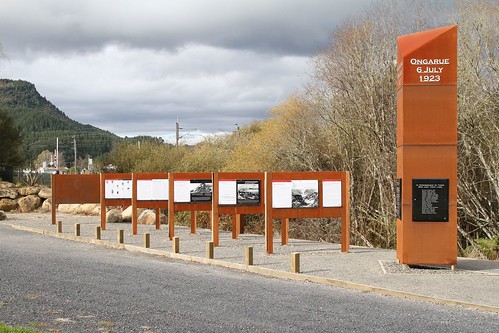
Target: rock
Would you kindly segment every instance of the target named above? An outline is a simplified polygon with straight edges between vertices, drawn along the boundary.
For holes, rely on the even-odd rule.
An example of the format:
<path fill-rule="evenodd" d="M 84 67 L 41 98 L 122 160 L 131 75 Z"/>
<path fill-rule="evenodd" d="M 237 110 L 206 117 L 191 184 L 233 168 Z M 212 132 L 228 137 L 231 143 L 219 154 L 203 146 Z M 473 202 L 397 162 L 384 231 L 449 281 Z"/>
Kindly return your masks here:
<path fill-rule="evenodd" d="M 122 217 L 124 222 L 131 222 L 132 220 L 132 206 L 128 206 L 122 213 Z M 137 215 L 140 216 L 145 209 L 143 208 L 137 208 Z"/>
<path fill-rule="evenodd" d="M 0 210 L 6 211 L 7 212 L 12 211 L 17 209 L 18 207 L 17 201 L 9 198 L 4 198 L 0 199 Z"/>
<path fill-rule="evenodd" d="M 156 221 L 156 216 L 155 211 L 151 210 L 144 210 L 140 215 L 138 218 L 138 224 L 155 225 Z M 167 219 L 165 214 L 161 213 L 160 214 L 160 224 L 165 224 L 167 223 Z"/>
<path fill-rule="evenodd" d="M 51 207 L 52 205 L 51 200 L 52 202 L 51 198 L 47 198 L 49 199 L 44 200 L 42 204 L 41 209 L 44 212 L 51 212 Z"/>
<path fill-rule="evenodd" d="M 26 187 L 22 187 L 18 189 L 19 194 L 23 195 L 21 196 L 26 196 L 38 194 L 40 191 L 40 187 L 36 186 L 28 186 Z"/>
<path fill-rule="evenodd" d="M 100 205 L 97 205 L 92 212 L 91 215 L 98 216 L 100 216 L 101 212 L 101 208 Z"/>
<path fill-rule="evenodd" d="M 59 204 L 57 208 L 57 211 L 62 213 L 71 214 L 75 214 L 75 212 L 79 209 L 80 205 L 81 204 Z"/>
<path fill-rule="evenodd" d="M 110 209 L 106 214 L 106 221 L 109 223 L 118 223 L 122 222 L 122 215 L 120 210 L 118 209 Z"/>
<path fill-rule="evenodd" d="M 0 210 L 0 221 L 2 220 L 6 220 L 7 218 L 7 217 L 6 213 L 2 210 Z"/>
<path fill-rule="evenodd" d="M 16 188 L 0 188 L 0 198 L 8 198 L 13 199 L 17 198 L 18 194 L 19 194 Z"/>
<path fill-rule="evenodd" d="M 99 214 L 100 212 L 100 205 L 98 204 L 82 204 L 79 208 L 77 212 L 78 214 L 89 215 L 95 215 L 94 212 L 97 207 L 99 207 Z M 98 213 L 97 215 L 99 215 Z"/>
<path fill-rule="evenodd" d="M 132 206 L 128 206 L 125 210 L 122 211 L 122 218 L 124 222 L 131 222 L 132 218 Z"/>
<path fill-rule="evenodd" d="M 4 181 L 0 181 L 0 189 L 9 188 L 14 188 L 15 186 L 15 184 L 8 182 Z"/>
<path fill-rule="evenodd" d="M 156 217 L 155 216 L 155 212 L 151 210 L 145 210 L 139 215 L 138 220 L 138 224 L 153 225 L 155 224 Z"/>
<path fill-rule="evenodd" d="M 47 199 L 52 197 L 52 193 L 50 188 L 44 187 L 42 187 L 38 193 L 38 196 L 44 199 Z"/>
<path fill-rule="evenodd" d="M 36 195 L 30 195 L 23 197 L 18 200 L 19 211 L 22 212 L 31 212 L 35 210 L 41 206 L 41 198 Z"/>

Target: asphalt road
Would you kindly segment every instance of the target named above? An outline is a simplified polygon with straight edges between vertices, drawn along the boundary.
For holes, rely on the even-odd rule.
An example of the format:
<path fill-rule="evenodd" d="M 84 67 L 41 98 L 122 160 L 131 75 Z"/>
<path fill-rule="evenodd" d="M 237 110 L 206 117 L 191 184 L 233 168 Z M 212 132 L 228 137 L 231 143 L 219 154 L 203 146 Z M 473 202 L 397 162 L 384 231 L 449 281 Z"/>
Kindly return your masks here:
<path fill-rule="evenodd" d="M 12 325 L 23 325 L 40 331 L 65 332 L 298 332 L 499 332 L 499 315 L 462 308 L 381 296 L 328 286 L 270 278 L 227 269 L 114 250 L 15 230 L 0 224 L 0 322 Z"/>

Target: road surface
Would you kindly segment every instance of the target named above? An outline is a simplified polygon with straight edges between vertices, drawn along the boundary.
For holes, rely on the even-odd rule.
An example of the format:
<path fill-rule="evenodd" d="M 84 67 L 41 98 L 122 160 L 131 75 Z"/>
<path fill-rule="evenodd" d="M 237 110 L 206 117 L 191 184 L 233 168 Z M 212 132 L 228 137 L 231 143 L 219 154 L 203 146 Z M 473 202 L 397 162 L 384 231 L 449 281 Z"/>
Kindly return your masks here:
<path fill-rule="evenodd" d="M 238 271 L 139 254 L 44 236 L 37 234 L 15 230 L 0 224 L 0 322 L 12 325 L 23 325 L 40 331 L 75 332 L 335 332 L 499 332 L 499 315 L 463 308 L 395 298 L 334 287 L 265 277 Z"/>

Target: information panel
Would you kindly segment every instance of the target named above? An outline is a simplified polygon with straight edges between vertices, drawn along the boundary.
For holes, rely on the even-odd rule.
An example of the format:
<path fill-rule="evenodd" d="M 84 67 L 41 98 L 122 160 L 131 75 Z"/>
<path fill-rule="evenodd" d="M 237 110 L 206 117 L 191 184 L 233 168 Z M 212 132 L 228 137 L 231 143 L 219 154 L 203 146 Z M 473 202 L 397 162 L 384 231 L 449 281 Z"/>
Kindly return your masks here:
<path fill-rule="evenodd" d="M 335 179 L 333 180 L 322 180 L 323 198 L 323 207 L 342 207 L 341 188 L 341 179 Z"/>
<path fill-rule="evenodd" d="M 318 180 L 272 180 L 272 200 L 273 208 L 318 208 Z"/>
<path fill-rule="evenodd" d="M 105 180 L 105 199 L 132 199 L 132 180 Z"/>
<path fill-rule="evenodd" d="M 272 180 L 272 208 L 292 208 L 292 184 L 291 180 Z"/>
<path fill-rule="evenodd" d="M 448 222 L 449 218 L 449 207 L 448 203 L 449 195 L 449 179 L 413 179 L 412 186 L 413 184 L 413 221 L 426 222 Z"/>
<path fill-rule="evenodd" d="M 167 201 L 169 198 L 169 179 L 153 179 L 151 180 L 137 180 L 137 200 L 150 200 Z"/>
<path fill-rule="evenodd" d="M 192 179 L 190 180 L 174 180 L 174 202 L 181 203 L 196 203 L 211 202 L 212 198 L 212 181 L 207 179 Z"/>
<path fill-rule="evenodd" d="M 219 182 L 219 201 L 218 199 L 220 205 L 239 205 L 243 206 L 260 205 L 260 180 L 244 180 L 224 179 L 220 179 Z"/>
<path fill-rule="evenodd" d="M 219 200 L 218 200 L 220 205 L 233 205 L 237 204 L 237 180 L 221 179 L 219 181 Z"/>

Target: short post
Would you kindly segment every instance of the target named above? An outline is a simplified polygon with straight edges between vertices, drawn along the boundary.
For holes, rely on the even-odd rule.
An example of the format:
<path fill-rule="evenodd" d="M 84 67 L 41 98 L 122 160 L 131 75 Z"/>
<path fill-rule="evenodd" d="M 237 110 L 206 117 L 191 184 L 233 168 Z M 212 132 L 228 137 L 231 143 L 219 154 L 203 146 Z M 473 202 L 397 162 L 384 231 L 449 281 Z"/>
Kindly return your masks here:
<path fill-rule="evenodd" d="M 144 243 L 144 247 L 146 248 L 150 248 L 150 235 L 149 233 L 145 233 L 143 236 Z"/>
<path fill-rule="evenodd" d="M 100 240 L 101 238 L 101 227 L 99 226 L 96 227 L 95 236 L 97 240 Z"/>
<path fill-rule="evenodd" d="M 208 241 L 206 244 L 206 257 L 209 259 L 213 259 L 214 257 L 214 242 L 212 241 Z"/>
<path fill-rule="evenodd" d="M 80 236 L 80 224 L 75 224 L 75 235 L 76 237 Z"/>
<path fill-rule="evenodd" d="M 253 265 L 253 247 L 249 246 L 248 245 L 245 249 L 245 261 L 246 265 Z"/>
<path fill-rule="evenodd" d="M 119 244 L 123 244 L 124 242 L 124 231 L 123 229 L 119 229 L 118 232 L 118 242 Z"/>
<path fill-rule="evenodd" d="M 172 252 L 175 253 L 179 253 L 179 238 L 180 237 L 177 236 L 173 237 L 172 242 L 173 240 L 172 245 Z"/>
<path fill-rule="evenodd" d="M 296 252 L 292 253 L 291 254 L 291 269 L 292 273 L 300 273 L 300 254 Z"/>
<path fill-rule="evenodd" d="M 62 233 L 62 221 L 58 221 L 57 224 L 57 233 Z"/>

